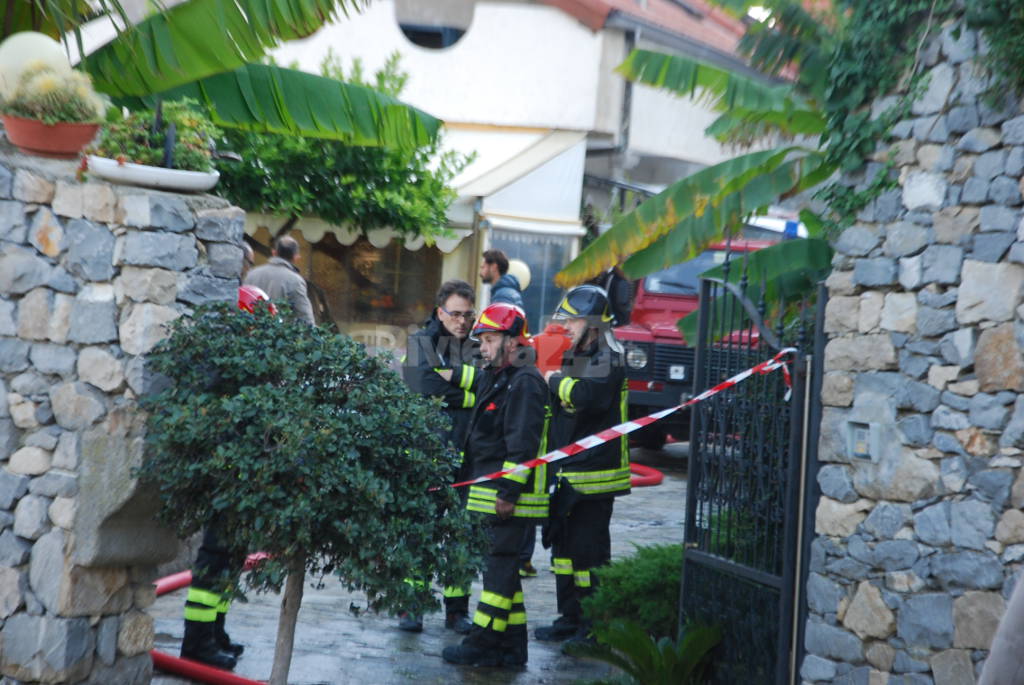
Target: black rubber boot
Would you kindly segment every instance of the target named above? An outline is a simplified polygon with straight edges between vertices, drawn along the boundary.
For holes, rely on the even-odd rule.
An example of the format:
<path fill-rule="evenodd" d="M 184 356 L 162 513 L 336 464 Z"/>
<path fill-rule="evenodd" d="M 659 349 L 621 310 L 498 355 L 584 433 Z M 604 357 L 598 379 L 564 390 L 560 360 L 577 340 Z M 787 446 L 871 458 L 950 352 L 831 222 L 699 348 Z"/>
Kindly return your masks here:
<path fill-rule="evenodd" d="M 215 635 L 216 641 L 221 650 L 230 654 L 237 658 L 243 654 L 245 648 L 242 644 L 232 642 L 224 627 L 225 625 L 226 614 L 222 613 L 218 613 L 215 623 Z"/>
<path fill-rule="evenodd" d="M 406 632 L 413 632 L 417 633 L 422 632 L 423 628 L 422 616 L 409 612 L 403 612 L 399 614 L 399 621 L 398 628 Z"/>
<path fill-rule="evenodd" d="M 194 660 L 220 669 L 231 670 L 236 666 L 236 659 L 233 655 L 221 650 L 217 643 L 215 636 L 215 625 L 212 621 L 208 623 L 185 620 L 185 630 L 180 654 L 182 658 Z"/>
<path fill-rule="evenodd" d="M 580 623 L 578 620 L 569 618 L 562 616 L 555 620 L 552 625 L 540 627 L 535 630 L 535 636 L 538 640 L 558 642 L 566 640 L 576 635 L 580 627 Z"/>
<path fill-rule="evenodd" d="M 453 664 L 480 667 L 499 667 L 505 665 L 501 645 L 495 638 L 479 627 L 474 627 L 473 631 L 463 640 L 461 644 L 447 647 L 442 652 L 442 656 L 445 661 Z"/>
<path fill-rule="evenodd" d="M 445 628 L 452 630 L 459 634 L 466 635 L 470 633 L 473 624 L 465 613 L 457 612 L 448 612 L 445 618 Z"/>
<path fill-rule="evenodd" d="M 528 636 L 525 624 L 516 626 L 509 626 L 505 634 L 503 645 L 503 665 L 507 667 L 516 668 L 524 667 L 527 663 L 528 659 Z"/>

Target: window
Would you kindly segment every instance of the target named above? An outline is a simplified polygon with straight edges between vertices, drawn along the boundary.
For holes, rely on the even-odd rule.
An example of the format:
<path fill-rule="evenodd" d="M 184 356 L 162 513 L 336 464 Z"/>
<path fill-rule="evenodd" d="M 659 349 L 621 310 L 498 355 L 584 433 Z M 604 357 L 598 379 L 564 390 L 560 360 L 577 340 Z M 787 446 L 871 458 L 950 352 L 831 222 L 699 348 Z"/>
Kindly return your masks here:
<path fill-rule="evenodd" d="M 404 35 L 413 43 L 422 47 L 434 49 L 443 49 L 455 44 L 466 31 L 454 27 L 440 26 L 431 26 L 407 24 L 401 24 L 400 27 Z"/>
<path fill-rule="evenodd" d="M 402 32 L 410 42 L 423 48 L 440 50 L 453 46 L 468 31 L 473 19 L 475 0 L 433 0 L 429 2 L 422 0 L 395 0 L 395 20 Z"/>
<path fill-rule="evenodd" d="M 553 278 L 556 273 L 569 262 L 574 237 L 537 233 L 529 233 L 494 229 L 491 235 L 491 248 L 502 250 L 509 259 L 520 259 L 529 266 L 531 273 L 531 284 L 523 293 L 524 304 L 531 332 L 540 332 L 542 322 L 551 316 L 563 295 L 563 291 L 554 285 Z"/>

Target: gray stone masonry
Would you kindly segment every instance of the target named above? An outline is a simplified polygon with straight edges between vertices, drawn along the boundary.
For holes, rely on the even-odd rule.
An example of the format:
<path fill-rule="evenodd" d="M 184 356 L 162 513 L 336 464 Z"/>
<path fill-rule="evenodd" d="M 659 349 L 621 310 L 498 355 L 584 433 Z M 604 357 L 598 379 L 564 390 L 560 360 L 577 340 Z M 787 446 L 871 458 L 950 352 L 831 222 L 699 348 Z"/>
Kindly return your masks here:
<path fill-rule="evenodd" d="M 982 44 L 975 32 L 955 22 L 934 31 L 922 54 L 929 81 L 911 105 L 912 117 L 896 126 L 887 152 L 901 187 L 876 200 L 838 240 L 826 317 L 825 382 L 817 480 L 821 490 L 807 591 L 806 656 L 799 671 L 805 685 L 827 683 L 974 683 L 983 667 L 995 628 L 1024 562 L 1024 297 L 1024 180 L 1024 103 L 1006 100 L 994 108 L 981 96 L 989 80 L 974 58 Z M 18 287 L 31 289 L 46 276 L 45 267 L 25 261 Z M 869 456 L 859 457 L 846 452 L 853 429 L 867 430 Z M 8 365 L 22 364 L 18 349 L 7 353 Z M 888 107 L 906 93 L 885 97 Z"/>
<path fill-rule="evenodd" d="M 129 685 L 148 683 L 153 670 L 147 650 L 153 641 L 152 621 L 143 613 L 152 602 L 150 586 L 155 566 L 173 556 L 178 545 L 173 535 L 152 523 L 155 503 L 139 493 L 130 469 L 142 450 L 145 420 L 136 403 L 137 394 L 154 385 L 141 356 L 166 334 L 164 325 L 206 301 L 234 299 L 240 275 L 244 213 L 215 197 L 181 195 L 75 179 L 76 164 L 23 156 L 0 142 L 0 681 L 7 682 L 83 683 Z"/>

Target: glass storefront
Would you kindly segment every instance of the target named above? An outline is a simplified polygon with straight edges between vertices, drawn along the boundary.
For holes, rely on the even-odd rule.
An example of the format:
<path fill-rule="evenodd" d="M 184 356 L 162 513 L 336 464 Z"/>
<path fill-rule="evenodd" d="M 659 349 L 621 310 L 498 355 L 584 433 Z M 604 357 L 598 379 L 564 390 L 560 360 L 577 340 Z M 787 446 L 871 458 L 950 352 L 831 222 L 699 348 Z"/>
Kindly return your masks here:
<path fill-rule="evenodd" d="M 543 321 L 550 317 L 564 292 L 554 284 L 553 276 L 570 261 L 572 247 L 576 237 L 495 229 L 491 231 L 490 248 L 502 250 L 511 259 L 520 259 L 528 265 L 531 272 L 531 281 L 529 286 L 523 293 L 525 307 L 531 331 L 539 333 Z"/>

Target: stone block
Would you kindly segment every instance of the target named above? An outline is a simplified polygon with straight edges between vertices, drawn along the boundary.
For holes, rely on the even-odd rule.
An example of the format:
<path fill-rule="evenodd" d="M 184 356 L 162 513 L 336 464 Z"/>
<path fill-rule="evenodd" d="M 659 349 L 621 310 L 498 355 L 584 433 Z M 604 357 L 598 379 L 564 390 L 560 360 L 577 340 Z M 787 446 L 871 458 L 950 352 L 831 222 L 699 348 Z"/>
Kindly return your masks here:
<path fill-rule="evenodd" d="M 911 290 L 918 288 L 923 284 L 923 270 L 922 259 L 920 255 L 912 257 L 899 259 L 899 265 L 898 282 L 904 289 Z"/>
<path fill-rule="evenodd" d="M 917 544 L 911 540 L 884 540 L 875 547 L 874 554 L 874 565 L 886 571 L 910 570 L 918 560 L 919 556 Z"/>
<path fill-rule="evenodd" d="M 951 503 L 950 508 L 951 541 L 955 548 L 982 550 L 986 549 L 985 543 L 993 536 L 995 528 L 995 517 L 990 505 L 975 499 L 970 499 Z"/>
<path fill-rule="evenodd" d="M 964 238 L 972 233 L 978 228 L 980 211 L 976 208 L 965 208 L 949 207 L 933 214 L 933 222 L 932 229 L 935 236 L 936 242 L 955 245 L 960 243 Z"/>
<path fill-rule="evenodd" d="M 196 305 L 219 301 L 233 301 L 237 300 L 238 281 L 218 278 L 200 273 L 193 272 L 188 274 L 181 274 L 179 278 L 178 291 L 178 299 L 193 305 Z"/>
<path fill-rule="evenodd" d="M 922 273 L 923 281 L 927 283 L 948 284 L 955 284 L 960 280 L 963 261 L 963 252 L 961 248 L 949 245 L 931 245 L 922 254 Z"/>
<path fill-rule="evenodd" d="M 23 497 L 18 503 L 14 513 L 15 518 L 13 526 L 14 533 L 23 539 L 36 540 L 49 529 L 48 507 L 50 503 L 49 499 L 31 494 Z"/>
<path fill-rule="evenodd" d="M 891 369 L 896 367 L 896 351 L 889 335 L 880 334 L 876 335 L 866 335 L 855 338 L 835 338 L 826 345 L 825 362 L 826 368 L 835 371 L 863 371 Z"/>
<path fill-rule="evenodd" d="M 1009 148 L 1006 164 L 1006 174 L 1011 177 L 1020 177 L 1024 171 L 1024 147 L 1018 146 Z"/>
<path fill-rule="evenodd" d="M 61 293 L 55 293 L 51 313 L 47 328 L 47 336 L 50 341 L 57 343 L 63 343 L 67 341 L 70 328 L 71 313 L 76 301 L 74 297 Z"/>
<path fill-rule="evenodd" d="M 995 511 L 1001 511 L 1010 497 L 1013 479 L 1013 475 L 1009 470 L 1002 468 L 987 468 L 973 473 L 970 477 L 969 483 L 975 490 L 979 498 L 990 503 Z M 989 455 L 975 455 L 977 456 L 993 456 Z"/>
<path fill-rule="evenodd" d="M 113 264 L 115 240 L 113 233 L 106 227 L 83 219 L 68 222 L 67 233 L 68 249 L 67 266 L 71 273 L 85 280 L 102 282 L 110 280 L 114 274 Z"/>
<path fill-rule="evenodd" d="M 970 256 L 973 259 L 985 262 L 999 262 L 1016 239 L 1013 233 L 985 233 L 976 235 L 973 238 Z"/>
<path fill-rule="evenodd" d="M 889 257 L 907 257 L 918 253 L 929 244 L 931 236 L 929 229 L 906 222 L 900 222 L 890 226 L 886 233 L 886 238 L 883 248 L 884 253 Z"/>
<path fill-rule="evenodd" d="M 97 657 L 101 663 L 108 666 L 114 664 L 117 654 L 117 639 L 120 620 L 119 616 L 110 616 L 100 620 L 97 632 L 96 645 Z"/>
<path fill-rule="evenodd" d="M 898 429 L 903 438 L 903 443 L 910 446 L 917 447 L 923 447 L 928 445 L 931 441 L 934 432 L 927 417 L 917 414 L 901 418 L 897 423 Z"/>
<path fill-rule="evenodd" d="M 944 366 L 932 365 L 928 371 L 928 383 L 935 388 L 942 390 L 950 383 L 956 380 L 959 376 L 960 370 L 960 366 Z M 969 406 L 964 406 L 960 410 L 966 410 Z"/>
<path fill-rule="evenodd" d="M 1024 543 L 1024 513 L 1017 509 L 1009 509 L 1003 513 L 996 527 L 995 534 L 996 540 L 1005 545 L 1011 545 Z"/>
<path fill-rule="evenodd" d="M 40 475 L 48 471 L 51 466 L 51 453 L 38 447 L 26 446 L 13 453 L 7 465 L 8 472 L 19 475 Z"/>
<path fill-rule="evenodd" d="M 153 618 L 144 612 L 140 611 L 130 611 L 122 617 L 117 641 L 119 653 L 126 656 L 133 656 L 147 653 L 154 648 L 154 625 Z"/>
<path fill-rule="evenodd" d="M 177 294 L 177 275 L 173 272 L 163 269 L 147 269 L 125 266 L 114 283 L 116 299 L 121 302 L 127 299 L 138 302 L 150 302 L 158 304 L 170 304 L 175 301 Z"/>
<path fill-rule="evenodd" d="M 938 113 L 943 110 L 952 91 L 956 78 L 956 71 L 954 67 L 944 62 L 937 65 L 929 71 L 925 77 L 927 85 L 918 97 L 913 102 L 911 108 L 912 113 L 919 116 Z"/>
<path fill-rule="evenodd" d="M 885 574 L 886 587 L 894 592 L 909 593 L 917 593 L 925 587 L 925 582 L 914 571 L 892 571 Z"/>
<path fill-rule="evenodd" d="M 0 371 L 9 372 L 7 373 L 23 371 L 29 367 L 29 358 L 30 346 L 27 342 L 17 339 L 5 338 L 0 340 Z"/>
<path fill-rule="evenodd" d="M 77 682 L 89 676 L 92 669 L 95 641 L 88 619 L 72 619 L 49 616 L 32 616 L 22 613 L 13 616 L 6 621 L 0 635 L 4 649 L 0 657 L 0 670 L 8 677 L 26 681 L 54 683 Z"/>
<path fill-rule="evenodd" d="M 915 160 L 922 169 L 929 172 L 940 171 L 947 171 L 951 169 L 954 163 L 955 151 L 953 147 L 948 145 L 922 145 L 917 151 Z"/>
<path fill-rule="evenodd" d="M 178 195 L 150 192 L 143 194 L 123 195 L 120 200 L 121 222 L 127 226 L 145 228 L 157 228 L 179 233 L 189 230 L 195 225 L 195 218 L 184 199 Z"/>
<path fill-rule="evenodd" d="M 1024 391 L 1024 362 L 1012 322 L 983 330 L 979 338 L 975 355 L 975 369 L 980 390 L 987 393 L 1005 390 Z"/>
<path fill-rule="evenodd" d="M 49 323 L 53 299 L 53 292 L 49 289 L 40 287 L 30 291 L 20 300 L 18 308 L 17 334 L 20 338 L 28 340 L 47 340 Z"/>
<path fill-rule="evenodd" d="M 940 652 L 931 657 L 930 664 L 935 685 L 974 685 L 976 681 L 970 653 L 966 650 L 953 649 Z"/>
<path fill-rule="evenodd" d="M 953 613 L 955 629 L 954 646 L 959 648 L 978 649 L 989 649 L 999 622 L 1006 610 L 1006 602 L 998 592 L 986 592 L 968 591 L 954 601 Z"/>
<path fill-rule="evenodd" d="M 58 445 L 53 454 L 53 467 L 72 471 L 76 470 L 78 465 L 78 459 L 79 441 L 77 433 L 68 431 L 62 433 L 58 441 Z"/>
<path fill-rule="evenodd" d="M 13 175 L 9 169 L 0 163 L 0 198 L 10 198 L 12 195 L 13 179 Z"/>
<path fill-rule="evenodd" d="M 978 157 L 974 165 L 974 176 L 986 181 L 990 181 L 1005 172 L 1007 152 L 1001 149 L 985 152 Z M 977 152 L 981 150 L 971 150 Z"/>
<path fill-rule="evenodd" d="M 884 294 L 878 291 L 867 291 L 861 295 L 858 310 L 858 315 L 857 330 L 861 333 L 877 332 L 881 319 L 882 309 L 884 306 Z"/>
<path fill-rule="evenodd" d="M 965 204 L 984 204 L 989 200 L 991 185 L 990 181 L 981 178 L 971 177 L 966 180 L 963 185 L 960 196 L 959 201 Z"/>
<path fill-rule="evenodd" d="M 54 184 L 44 178 L 24 169 L 15 169 L 12 193 L 14 198 L 28 203 L 35 203 L 43 205 L 50 204 L 54 196 L 55 190 Z"/>
<path fill-rule="evenodd" d="M 86 681 L 81 685 L 108 685 L 114 683 L 127 683 L 143 685 L 150 682 L 153 677 L 153 663 L 151 657 L 147 654 L 130 657 L 119 658 L 113 665 L 100 665 L 95 667 L 88 681 Z"/>
<path fill-rule="evenodd" d="M 17 335 L 16 310 L 15 303 L 0 297 L 0 336 L 12 336 Z"/>
<path fill-rule="evenodd" d="M 80 430 L 89 426 L 103 416 L 106 410 L 103 394 L 85 383 L 79 382 L 68 382 L 55 387 L 50 392 L 50 396 L 54 414 L 58 424 L 63 428 L 70 430 Z"/>
<path fill-rule="evenodd" d="M 805 644 L 807 651 L 811 654 L 822 657 L 850 663 L 856 663 L 863 660 L 863 649 L 861 641 L 853 634 L 843 629 L 809 618 L 805 633 Z"/>
<path fill-rule="evenodd" d="M 105 349 L 98 347 L 83 348 L 78 357 L 77 369 L 80 380 L 90 384 L 106 392 L 116 392 L 126 380 L 122 363 Z"/>
<path fill-rule="evenodd" d="M 127 353 L 133 355 L 140 355 L 146 353 L 168 334 L 167 324 L 177 319 L 181 315 L 176 310 L 161 305 L 146 303 L 137 303 L 122 311 L 122 318 L 120 328 L 120 343 L 123 350 Z"/>
<path fill-rule="evenodd" d="M 244 211 L 236 207 L 228 207 L 230 208 L 201 210 L 196 213 L 196 228 L 195 233 L 198 238 L 205 241 L 228 243 L 240 246 L 243 239 L 245 216 Z"/>
<path fill-rule="evenodd" d="M 931 422 L 932 427 L 936 429 L 942 429 L 954 431 L 964 429 L 969 427 L 970 423 L 968 418 L 964 413 L 955 411 L 944 405 L 938 408 L 933 412 Z"/>
<path fill-rule="evenodd" d="M 895 616 L 891 610 L 887 607 L 878 588 L 867 581 L 862 581 L 859 585 L 852 601 L 843 618 L 842 624 L 863 640 L 870 638 L 884 639 L 893 633 L 896 627 Z"/>
<path fill-rule="evenodd" d="M 825 319 L 825 331 L 829 333 L 836 333 L 840 334 L 857 332 L 858 328 L 859 311 L 861 298 L 856 296 L 837 296 L 829 299 L 826 306 Z"/>
<path fill-rule="evenodd" d="M 913 293 L 889 293 L 885 296 L 879 324 L 883 330 L 911 333 L 915 331 L 917 314 L 917 299 Z"/>
<path fill-rule="evenodd" d="M 75 350 L 66 346 L 44 343 L 32 345 L 30 356 L 30 360 L 37 370 L 43 373 L 64 376 L 70 375 L 74 370 L 77 358 Z"/>
<path fill-rule="evenodd" d="M 1008 263 L 992 264 L 969 259 L 963 262 L 962 276 L 956 308 L 957 321 L 961 324 L 973 323 L 981 321 L 1008 321 L 1013 318 L 1015 309 L 1020 302 L 1021 287 L 1024 282 L 1024 267 Z M 990 297 L 993 292 L 1000 292 L 1000 297 Z"/>
<path fill-rule="evenodd" d="M 55 258 L 64 250 L 64 229 L 57 217 L 48 209 L 43 207 L 36 212 L 31 224 L 28 235 L 29 242 L 41 253 L 51 258 Z"/>
<path fill-rule="evenodd" d="M 1018 180 L 1013 179 L 1005 175 L 1001 175 L 992 180 L 989 190 L 988 196 L 991 201 L 998 204 L 1009 206 L 1021 205 L 1022 198 Z"/>
<path fill-rule="evenodd" d="M 111 186 L 105 184 L 87 183 L 82 186 L 83 190 L 83 197 L 82 214 L 87 220 L 103 223 L 113 223 L 116 219 L 116 212 L 117 198 Z"/>
<path fill-rule="evenodd" d="M 821 681 L 832 682 L 837 673 L 836 663 L 809 653 L 805 657 L 800 672 L 800 676 L 806 681 L 814 682 Z"/>
<path fill-rule="evenodd" d="M 867 256 L 882 241 L 878 231 L 861 224 L 856 224 L 843 231 L 836 243 L 835 247 L 836 251 L 842 254 L 859 257 Z M 235 248 L 239 250 L 237 257 L 241 258 L 241 248 Z"/>
<path fill-rule="evenodd" d="M 905 504 L 896 504 L 888 502 L 879 502 L 863 523 L 863 529 L 878 539 L 890 539 L 907 523 L 911 520 L 911 508 Z"/>
<path fill-rule="evenodd" d="M 908 646 L 925 647 L 944 649 L 952 646 L 954 632 L 953 623 L 953 597 L 938 593 L 926 593 L 906 598 L 899 613 L 897 634 Z"/>
<path fill-rule="evenodd" d="M 1016 231 L 1020 217 L 1019 211 L 1011 208 L 998 205 L 988 205 L 981 208 L 979 216 L 979 227 L 982 232 L 996 231 L 1005 232 L 1011 232 Z"/>
<path fill-rule="evenodd" d="M 903 184 L 902 203 L 909 210 L 925 209 L 938 210 L 943 206 L 948 184 L 944 176 L 938 173 L 919 171 L 914 171 L 908 174 Z M 946 137 L 942 137 L 938 142 L 944 141 Z"/>
<path fill-rule="evenodd" d="M 24 593 L 27 587 L 27 581 L 25 574 L 14 568 L 2 567 L 0 571 L 0 619 L 7 619 L 24 605 Z"/>
<path fill-rule="evenodd" d="M 196 265 L 198 258 L 198 251 L 192 236 L 161 232 L 130 231 L 126 235 L 121 247 L 120 262 L 127 265 L 167 268 L 174 271 L 182 271 Z"/>
<path fill-rule="evenodd" d="M 88 301 L 80 297 L 75 302 L 71 309 L 69 318 L 68 341 L 84 344 L 90 344 L 110 342 L 118 340 L 117 315 L 117 304 L 113 301 Z"/>
<path fill-rule="evenodd" d="M 71 531 L 73 527 L 76 507 L 76 500 L 69 497 L 58 497 L 53 500 L 48 509 L 48 515 L 50 520 L 53 525 L 66 531 Z"/>
<path fill-rule="evenodd" d="M 857 527 L 867 516 L 866 512 L 872 508 L 873 503 L 865 498 L 848 504 L 837 501 L 827 497 L 821 497 L 816 511 L 815 530 L 818 534 L 843 538 L 848 537 L 854 533 Z"/>
<path fill-rule="evenodd" d="M 872 287 L 890 285 L 894 284 L 897 279 L 897 264 L 893 259 L 885 258 L 872 258 L 868 259 L 857 259 L 854 265 L 854 282 L 859 285 Z"/>
<path fill-rule="evenodd" d="M 856 287 L 853 281 L 853 275 L 852 271 L 842 271 L 837 269 L 833 269 L 827 278 L 825 282 L 831 296 L 852 295 L 855 293 Z"/>
<path fill-rule="evenodd" d="M 823 379 L 821 394 L 821 400 L 825 405 L 830 406 L 844 407 L 852 404 L 853 398 L 853 379 L 851 374 L 840 372 L 827 372 Z"/>
<path fill-rule="evenodd" d="M 1004 122 L 1001 127 L 1003 138 L 1003 143 L 1011 145 L 1017 145 L 1024 144 L 1024 116 L 1018 116 Z"/>
<path fill-rule="evenodd" d="M 971 128 L 961 139 L 957 145 L 957 149 L 974 153 L 982 153 L 1000 144 L 1003 135 L 995 128 Z M 976 118 L 978 113 L 973 108 L 965 107 L 951 109 L 951 116 L 947 118 L 947 125 L 954 124 L 959 128 L 970 119 L 972 114 Z"/>
<path fill-rule="evenodd" d="M 857 501 L 858 495 L 854 489 L 848 468 L 844 466 L 830 464 L 821 467 L 818 473 L 818 482 L 822 492 L 825 496 L 847 504 Z"/>
<path fill-rule="evenodd" d="M 77 494 L 77 476 L 52 470 L 31 481 L 29 489 L 30 493 L 50 498 L 59 496 L 72 497 Z"/>
<path fill-rule="evenodd" d="M 969 400 L 969 418 L 972 424 L 980 428 L 1000 431 L 1004 426 L 1009 416 L 1010 408 L 1002 404 L 1000 397 L 980 392 Z"/>
<path fill-rule="evenodd" d="M 944 589 L 995 589 L 1002 586 L 1004 579 L 1002 565 L 997 556 L 990 552 L 964 550 L 933 555 L 930 560 L 930 568 L 933 576 Z"/>
<path fill-rule="evenodd" d="M 48 262 L 42 257 L 17 248 L 4 246 L 0 251 L 0 292 L 6 295 L 26 293 L 35 288 L 45 285 L 51 277 L 52 268 Z"/>
<path fill-rule="evenodd" d="M 808 606 L 813 612 L 824 615 L 836 612 L 841 600 L 846 596 L 845 590 L 837 583 L 817 573 L 809 573 L 807 584 L 807 598 Z"/>
<path fill-rule="evenodd" d="M 915 119 L 913 127 L 913 136 L 919 140 L 928 142 L 943 143 L 947 142 L 949 135 L 948 127 L 945 115 L 939 116 L 926 116 Z"/>

